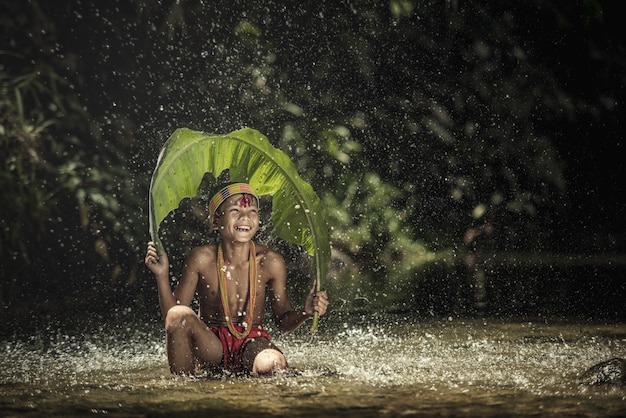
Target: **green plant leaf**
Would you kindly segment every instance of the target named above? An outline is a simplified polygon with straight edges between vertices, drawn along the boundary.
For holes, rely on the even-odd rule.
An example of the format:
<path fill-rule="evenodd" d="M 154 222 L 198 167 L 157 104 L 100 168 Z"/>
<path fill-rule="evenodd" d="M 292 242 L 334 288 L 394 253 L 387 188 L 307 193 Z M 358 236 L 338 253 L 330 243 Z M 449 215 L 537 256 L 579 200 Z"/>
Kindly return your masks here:
<path fill-rule="evenodd" d="M 228 168 L 231 182 L 247 182 L 255 188 L 260 196 L 268 195 L 272 197 L 272 221 L 276 234 L 282 239 L 302 246 L 314 259 L 317 291 L 322 288 L 330 259 L 330 246 L 325 212 L 318 197 L 310 185 L 301 179 L 294 165 L 287 155 L 272 146 L 267 138 L 256 130 L 246 128 L 223 135 L 210 134 L 183 128 L 175 131 L 161 150 L 150 186 L 150 236 L 159 248 L 163 247 L 158 235 L 160 224 L 167 215 L 180 204 L 182 199 L 195 196 L 205 173 L 211 173 L 216 178 Z M 319 319 L 316 312 L 311 330 L 315 331 Z"/>

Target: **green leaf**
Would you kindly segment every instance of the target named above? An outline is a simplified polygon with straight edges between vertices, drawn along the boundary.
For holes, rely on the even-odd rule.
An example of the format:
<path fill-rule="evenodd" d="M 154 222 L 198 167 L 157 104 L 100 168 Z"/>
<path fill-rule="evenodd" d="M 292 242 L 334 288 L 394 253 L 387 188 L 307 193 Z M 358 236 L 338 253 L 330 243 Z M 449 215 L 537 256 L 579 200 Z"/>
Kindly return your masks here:
<path fill-rule="evenodd" d="M 330 247 L 325 213 L 319 198 L 310 185 L 301 179 L 294 165 L 287 155 L 272 146 L 267 138 L 258 131 L 248 128 L 222 135 L 210 134 L 182 128 L 175 131 L 161 150 L 150 186 L 150 235 L 158 247 L 163 248 L 158 235 L 160 224 L 167 215 L 180 204 L 182 199 L 195 196 L 205 174 L 210 173 L 216 178 L 228 168 L 231 182 L 247 182 L 255 188 L 260 196 L 268 195 L 272 197 L 272 221 L 276 234 L 282 239 L 300 245 L 313 257 L 317 280 L 316 287 L 318 291 L 322 288 L 330 259 Z M 313 333 L 317 326 L 318 318 L 316 313 L 311 330 Z"/>

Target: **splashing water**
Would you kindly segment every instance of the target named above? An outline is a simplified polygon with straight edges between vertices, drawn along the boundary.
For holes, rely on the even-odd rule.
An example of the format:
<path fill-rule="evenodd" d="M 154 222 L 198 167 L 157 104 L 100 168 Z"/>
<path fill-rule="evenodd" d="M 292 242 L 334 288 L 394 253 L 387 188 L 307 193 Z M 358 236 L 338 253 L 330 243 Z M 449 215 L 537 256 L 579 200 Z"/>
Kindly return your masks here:
<path fill-rule="evenodd" d="M 294 372 L 267 378 L 180 378 L 171 376 L 167 367 L 163 333 L 159 326 L 136 325 L 113 333 L 104 327 L 94 331 L 70 334 L 57 330 L 23 339 L 12 339 L 1 343 L 0 412 L 8 414 L 26 411 L 35 415 L 44 411 L 49 415 L 100 413 L 182 414 L 190 411 L 222 413 L 255 409 L 267 415 L 314 416 L 358 416 L 439 414 L 488 415 L 509 414 L 550 414 L 587 416 L 616 415 L 626 411 L 626 388 L 614 385 L 594 387 L 578 385 L 575 380 L 588 367 L 607 358 L 626 356 L 626 324 L 559 323 L 492 320 L 411 320 L 386 316 L 325 319 L 324 328 L 314 336 L 299 331 L 282 335 L 273 330 L 274 342 L 283 349 Z"/>

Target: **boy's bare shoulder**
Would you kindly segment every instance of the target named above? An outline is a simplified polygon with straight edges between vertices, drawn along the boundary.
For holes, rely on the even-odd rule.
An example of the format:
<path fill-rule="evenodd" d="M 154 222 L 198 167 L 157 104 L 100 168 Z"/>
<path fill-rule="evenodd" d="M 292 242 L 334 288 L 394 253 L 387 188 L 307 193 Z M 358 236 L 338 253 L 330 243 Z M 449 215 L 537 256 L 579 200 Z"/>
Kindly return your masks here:
<path fill-rule="evenodd" d="M 261 256 L 261 261 L 263 264 L 270 265 L 277 263 L 284 264 L 284 260 L 282 255 L 280 253 L 260 244 L 256 244 L 256 250 L 257 256 Z"/>
<path fill-rule="evenodd" d="M 193 248 L 190 252 L 190 254 L 205 255 L 216 254 L 216 245 L 214 244 L 206 244 L 204 245 L 200 245 Z"/>
<path fill-rule="evenodd" d="M 204 263 L 214 261 L 216 258 L 216 246 L 212 244 L 210 245 L 208 244 L 195 247 L 189 252 L 187 259 L 187 263 Z"/>
<path fill-rule="evenodd" d="M 280 255 L 279 253 L 264 245 L 255 242 L 255 250 L 257 255 L 262 255 L 266 256 L 276 254 Z"/>

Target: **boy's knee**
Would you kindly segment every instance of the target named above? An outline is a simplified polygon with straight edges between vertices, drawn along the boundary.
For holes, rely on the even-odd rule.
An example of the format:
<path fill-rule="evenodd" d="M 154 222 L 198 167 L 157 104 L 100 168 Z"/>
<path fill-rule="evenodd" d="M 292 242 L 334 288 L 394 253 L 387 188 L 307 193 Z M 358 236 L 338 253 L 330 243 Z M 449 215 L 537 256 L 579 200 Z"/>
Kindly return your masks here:
<path fill-rule="evenodd" d="M 184 306 L 174 306 L 168 310 L 165 320 L 165 328 L 167 332 L 175 331 L 183 328 L 187 325 L 188 321 L 193 320 L 196 316 L 192 309 L 188 307 Z"/>
<path fill-rule="evenodd" d="M 255 357 L 252 372 L 261 375 L 270 374 L 276 371 L 287 369 L 287 362 L 284 356 L 279 350 L 269 348 L 262 351 Z"/>

